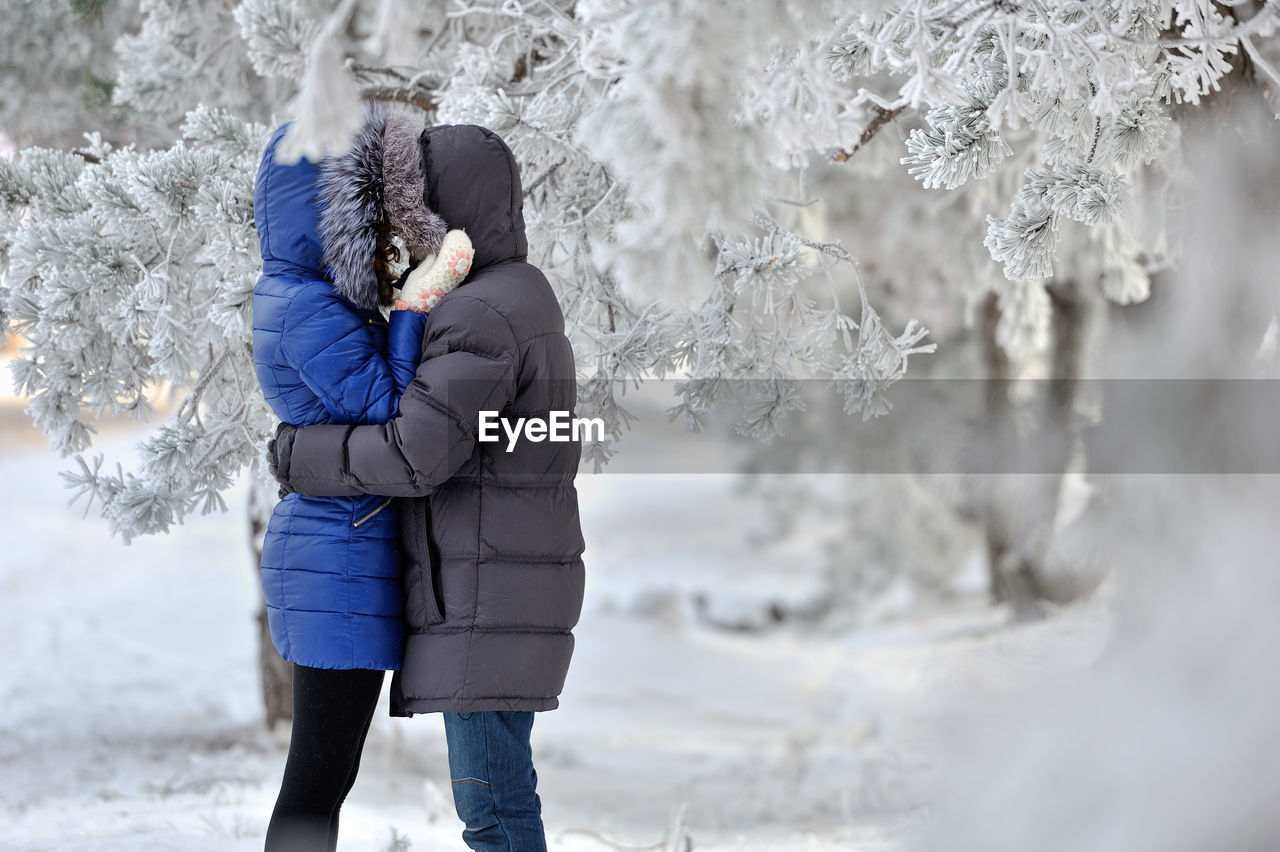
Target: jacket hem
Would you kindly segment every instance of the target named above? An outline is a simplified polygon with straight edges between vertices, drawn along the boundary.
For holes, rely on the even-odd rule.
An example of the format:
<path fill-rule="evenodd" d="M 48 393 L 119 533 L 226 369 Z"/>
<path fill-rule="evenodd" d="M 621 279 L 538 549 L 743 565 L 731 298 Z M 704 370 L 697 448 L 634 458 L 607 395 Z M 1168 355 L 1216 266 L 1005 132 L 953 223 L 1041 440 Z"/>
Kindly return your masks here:
<path fill-rule="evenodd" d="M 486 711 L 522 711 L 543 712 L 557 709 L 559 704 L 558 698 L 526 698 L 478 697 L 464 699 L 442 698 L 400 699 L 391 709 L 391 715 L 397 717 L 410 717 L 421 714 L 438 713 L 464 713 Z"/>
<path fill-rule="evenodd" d="M 282 659 L 289 663 L 309 668 L 331 670 L 349 670 L 398 671 L 401 667 L 402 661 L 394 661 L 387 659 L 368 659 L 338 663 L 320 658 L 300 658 L 296 655 L 282 655 Z"/>

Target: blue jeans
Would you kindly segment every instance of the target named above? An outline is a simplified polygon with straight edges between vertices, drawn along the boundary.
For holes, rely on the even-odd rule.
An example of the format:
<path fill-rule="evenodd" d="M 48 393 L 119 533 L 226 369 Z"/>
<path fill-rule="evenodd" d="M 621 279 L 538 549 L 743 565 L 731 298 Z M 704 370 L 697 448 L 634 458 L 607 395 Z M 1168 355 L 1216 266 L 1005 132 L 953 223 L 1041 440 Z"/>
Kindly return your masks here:
<path fill-rule="evenodd" d="M 453 794 L 456 812 L 466 826 L 462 836 L 469 848 L 478 852 L 546 852 L 540 800 L 536 792 L 537 776 L 533 766 L 530 739 L 534 713 L 530 711 L 481 711 L 470 713 L 443 713 Z"/>

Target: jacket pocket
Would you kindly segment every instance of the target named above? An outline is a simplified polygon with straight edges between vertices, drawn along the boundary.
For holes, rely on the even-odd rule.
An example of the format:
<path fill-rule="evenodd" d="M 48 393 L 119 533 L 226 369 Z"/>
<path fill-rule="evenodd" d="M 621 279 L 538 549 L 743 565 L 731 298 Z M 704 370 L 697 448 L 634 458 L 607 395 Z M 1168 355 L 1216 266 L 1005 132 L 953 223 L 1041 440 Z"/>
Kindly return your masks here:
<path fill-rule="evenodd" d="M 408 499 L 409 510 L 402 515 L 403 532 L 402 541 L 405 547 L 405 566 L 404 585 L 406 622 L 411 630 L 420 631 L 424 628 L 445 621 L 439 588 L 440 556 L 430 531 L 430 512 L 427 497 Z"/>

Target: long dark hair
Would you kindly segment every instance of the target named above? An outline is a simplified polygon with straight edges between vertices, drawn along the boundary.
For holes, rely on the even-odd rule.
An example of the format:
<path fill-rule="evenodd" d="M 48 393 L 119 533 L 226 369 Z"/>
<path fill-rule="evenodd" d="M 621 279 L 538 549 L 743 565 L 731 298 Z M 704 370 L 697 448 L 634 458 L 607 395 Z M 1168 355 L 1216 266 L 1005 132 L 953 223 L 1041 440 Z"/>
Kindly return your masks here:
<path fill-rule="evenodd" d="M 371 260 L 377 281 L 378 299 L 380 305 L 389 306 L 393 303 L 395 289 L 401 288 L 409 274 L 422 261 L 413 259 L 402 235 L 400 247 L 392 240 L 397 235 L 388 221 L 380 221 L 375 224 L 377 238 L 375 251 Z M 398 261 L 408 264 L 398 276 L 393 273 L 393 265 Z"/>
<path fill-rule="evenodd" d="M 375 251 L 371 260 L 377 281 L 378 301 L 380 305 L 387 306 L 392 305 L 394 298 L 394 290 L 403 276 L 397 276 L 392 274 L 392 264 L 399 259 L 400 249 L 391 241 L 392 233 L 389 223 L 384 220 L 375 224 L 377 238 Z"/>

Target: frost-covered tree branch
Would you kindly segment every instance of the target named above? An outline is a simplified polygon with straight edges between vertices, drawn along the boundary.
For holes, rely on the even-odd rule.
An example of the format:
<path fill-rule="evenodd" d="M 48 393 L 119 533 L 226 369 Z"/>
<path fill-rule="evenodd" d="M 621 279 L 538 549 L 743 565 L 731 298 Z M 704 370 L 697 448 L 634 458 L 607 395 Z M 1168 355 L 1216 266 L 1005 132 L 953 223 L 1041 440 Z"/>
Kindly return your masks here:
<path fill-rule="evenodd" d="M 1037 165 L 1027 169 L 1006 216 L 988 215 L 985 244 L 1010 281 L 1001 287 L 1003 338 L 1015 336 L 1012 327 L 1046 322 L 1041 287 L 1054 276 L 1061 223 L 1069 219 L 1092 228 L 1107 228 L 1105 277 L 1125 283 L 1103 287 L 1107 295 L 1129 302 L 1149 290 L 1135 258 L 1138 250 L 1126 209 L 1133 182 L 1154 163 L 1176 179 L 1183 167 L 1170 137 L 1170 104 L 1197 104 L 1217 91 L 1239 50 L 1247 51 L 1264 74 L 1271 67 L 1254 42 L 1276 36 L 1280 14 L 1274 2 L 1260 3 L 1245 21 L 1234 17 L 1242 5 L 1196 0 L 1115 0 L 1099 3 L 1045 0 L 915 0 L 888 5 L 882 13 L 856 15 L 834 42 L 827 57 L 832 74 L 867 88 L 888 78 L 902 78 L 895 97 L 877 98 L 881 103 L 910 105 L 924 112 L 925 126 L 911 130 L 902 162 L 925 187 L 951 189 L 994 176 L 1019 145 Z"/>
<path fill-rule="evenodd" d="M 144 444 L 138 470 L 83 460 L 71 480 L 95 499 L 124 537 L 164 529 L 197 507 L 214 509 L 235 472 L 256 462 L 273 423 L 249 368 L 247 300 L 258 271 L 251 205 L 252 177 L 266 132 L 285 118 L 299 118 L 298 151 L 334 149 L 360 95 L 396 102 L 426 123 L 479 123 L 503 135 L 520 162 L 531 251 L 559 293 L 581 368 L 580 415 L 605 418 L 608 440 L 583 448 L 595 465 L 606 463 L 629 424 L 622 389 L 657 375 L 683 379 L 674 413 L 695 427 L 732 378 L 755 380 L 743 433 L 768 441 L 796 406 L 791 378 L 828 378 L 844 393 L 850 414 L 883 414 L 911 355 L 931 351 L 920 323 L 886 329 L 853 254 L 826 236 L 810 209 L 771 201 L 792 196 L 816 165 L 842 159 L 846 170 L 918 115 L 901 159 L 924 187 L 956 189 L 1018 173 L 987 228 L 986 245 L 1007 276 L 1001 295 L 1007 339 L 1033 339 L 1047 307 L 1044 289 L 1065 224 L 1096 231 L 1107 256 L 1099 274 L 1113 298 L 1140 299 L 1146 291 L 1130 198 L 1150 162 L 1175 169 L 1168 105 L 1204 101 L 1241 52 L 1266 59 L 1277 26 L 1274 3 L 1243 22 L 1209 0 L 926 0 L 866 2 L 855 12 L 829 0 L 710 0 L 526 0 L 522 2 L 253 0 L 164 4 L 143 0 L 128 34 L 117 40 L 113 103 L 139 120 L 136 141 L 92 135 L 80 153 L 31 147 L 0 163 L 0 311 L 5 329 L 30 343 L 14 367 L 35 419 L 64 454 L 88 452 L 96 417 L 148 411 L 148 389 L 170 387 L 186 401 Z"/>
<path fill-rule="evenodd" d="M 90 447 L 95 418 L 126 414 L 142 419 L 152 413 L 147 393 L 157 385 L 192 389 L 172 422 L 160 425 L 141 448 L 142 469 L 136 473 L 81 462 L 73 484 L 99 501 L 114 530 L 126 537 L 163 530 L 199 505 L 205 511 L 223 506 L 220 494 L 243 465 L 254 463 L 271 421 L 254 379 L 248 348 L 251 326 L 249 299 L 259 271 L 252 217 L 252 184 L 267 126 L 247 123 L 226 112 L 199 108 L 188 115 L 180 142 L 168 150 L 143 153 L 131 146 L 116 149 L 90 133 L 87 156 L 28 148 L 12 162 L 0 160 L 0 200 L 18 223 L 6 235 L 7 261 L 4 282 L 6 328 L 28 342 L 14 366 L 18 391 L 31 398 L 29 413 L 63 455 L 82 453 Z"/>

